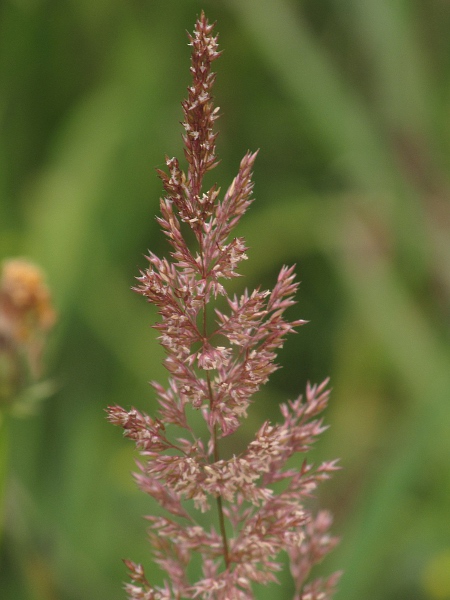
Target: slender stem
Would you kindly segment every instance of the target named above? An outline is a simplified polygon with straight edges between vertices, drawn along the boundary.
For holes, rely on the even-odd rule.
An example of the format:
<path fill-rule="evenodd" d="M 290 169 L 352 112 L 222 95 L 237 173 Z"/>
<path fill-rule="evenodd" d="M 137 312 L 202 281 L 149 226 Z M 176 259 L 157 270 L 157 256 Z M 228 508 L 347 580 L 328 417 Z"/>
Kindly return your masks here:
<path fill-rule="evenodd" d="M 2 539 L 4 520 L 4 515 L 6 495 L 6 487 L 8 467 L 9 445 L 9 418 L 6 411 L 2 413 L 0 410 L 0 544 Z"/>
<path fill-rule="evenodd" d="M 230 563 L 229 556 L 229 550 L 223 508 L 222 498 L 219 494 L 216 498 L 218 512 L 219 524 L 220 529 L 223 542 L 223 550 L 225 566 L 228 568 Z M 217 428 L 216 423 L 213 428 L 212 437 L 213 435 L 213 451 L 214 461 L 218 462 L 220 458 L 218 443 Z M 203 339 L 207 340 L 207 305 L 205 297 L 203 300 Z M 210 376 L 207 370 L 206 375 L 208 388 L 210 407 L 212 410 L 214 397 Z M 203 276 L 206 277 L 207 267 L 204 263 L 203 242 L 203 236 L 199 235 L 199 243 L 202 266 L 203 266 Z"/>
<path fill-rule="evenodd" d="M 222 498 L 219 494 L 216 498 L 218 511 L 219 523 L 221 534 L 223 542 L 223 546 L 224 560 L 226 568 L 228 568 L 230 563 L 229 556 L 229 551 L 228 542 L 225 524 L 225 520 L 223 510 Z M 215 424 L 213 428 L 213 436 L 214 458 L 215 463 L 220 460 L 218 445 L 217 432 L 217 425 Z M 212 404 L 213 397 L 212 394 L 212 389 L 210 380 L 209 373 L 207 373 L 207 380 L 210 397 L 210 407 Z"/>
<path fill-rule="evenodd" d="M 216 498 L 217 502 L 220 528 L 223 541 L 223 545 L 224 559 L 226 569 L 228 569 L 230 565 L 229 553 L 227 536 L 226 532 L 224 515 L 223 511 L 222 502 L 222 498 L 220 495 Z"/>

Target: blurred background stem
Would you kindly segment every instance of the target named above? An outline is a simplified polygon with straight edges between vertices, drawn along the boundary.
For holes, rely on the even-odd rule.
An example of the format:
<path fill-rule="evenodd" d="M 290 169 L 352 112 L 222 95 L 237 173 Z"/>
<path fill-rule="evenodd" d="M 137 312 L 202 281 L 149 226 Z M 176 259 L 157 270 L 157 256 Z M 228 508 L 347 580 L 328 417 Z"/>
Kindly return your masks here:
<path fill-rule="evenodd" d="M 4 531 L 6 498 L 7 488 L 9 453 L 9 419 L 5 412 L 3 413 L 0 412 L 0 545 L 1 547 Z"/>

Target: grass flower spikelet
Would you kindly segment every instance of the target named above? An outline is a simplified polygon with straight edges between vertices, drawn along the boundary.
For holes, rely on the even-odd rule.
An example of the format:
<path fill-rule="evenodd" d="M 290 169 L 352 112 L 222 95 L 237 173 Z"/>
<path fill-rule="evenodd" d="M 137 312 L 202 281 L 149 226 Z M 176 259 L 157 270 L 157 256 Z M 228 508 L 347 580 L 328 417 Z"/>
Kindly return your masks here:
<path fill-rule="evenodd" d="M 132 582 L 125 586 L 129 600 L 175 600 L 200 598 L 204 600 L 253 600 L 252 584 L 277 582 L 281 552 L 288 553 L 297 600 L 330 599 L 339 576 L 308 582 L 311 569 L 337 542 L 328 533 L 332 518 L 323 511 L 314 517 L 305 505 L 319 482 L 325 479 L 337 468 L 334 461 L 315 467 L 304 461 L 300 471 L 286 466 L 293 454 L 307 452 L 324 429 L 321 416 L 328 399 L 327 383 L 308 387 L 305 395 L 282 405 L 280 424 L 263 423 L 246 450 L 228 459 L 220 458 L 221 439 L 237 431 L 255 394 L 277 368 L 276 356 L 287 335 L 306 321 L 288 321 L 284 312 L 293 305 L 297 286 L 293 267 L 282 267 L 273 291 L 257 290 L 229 298 L 225 285 L 226 280 L 237 276 L 240 263 L 248 257 L 245 240 L 230 234 L 253 201 L 252 169 L 257 153 L 248 152 L 241 161 L 239 171 L 221 200 L 218 186 L 203 191 L 204 175 L 217 166 L 215 122 L 219 116 L 211 95 L 215 76 L 210 66 L 220 55 L 213 27 L 202 13 L 189 40 L 192 47 L 191 67 L 192 81 L 183 107 L 184 150 L 188 170 L 183 171 L 177 159 L 166 157 L 167 171 L 158 170 L 165 193 L 160 202 L 161 215 L 157 219 L 171 246 L 170 260 L 148 253 L 148 268 L 140 273 L 135 290 L 158 308 L 160 320 L 155 326 L 166 355 L 164 363 L 170 376 L 167 386 L 152 382 L 160 407 L 156 417 L 115 406 L 109 408 L 109 421 L 123 428 L 125 436 L 133 440 L 141 456 L 136 481 L 140 488 L 160 503 L 165 516 L 148 516 L 150 540 L 155 560 L 169 578 L 160 586 L 148 580 L 141 565 L 126 560 Z M 187 412 L 197 410 L 205 422 L 207 434 L 202 436 L 191 426 Z M 190 567 L 194 554 L 201 557 L 201 570 L 193 582 Z M 186 228 L 191 229 L 195 242 L 193 250 L 186 244 Z M 199 515 L 212 511 L 211 526 L 207 529 Z"/>

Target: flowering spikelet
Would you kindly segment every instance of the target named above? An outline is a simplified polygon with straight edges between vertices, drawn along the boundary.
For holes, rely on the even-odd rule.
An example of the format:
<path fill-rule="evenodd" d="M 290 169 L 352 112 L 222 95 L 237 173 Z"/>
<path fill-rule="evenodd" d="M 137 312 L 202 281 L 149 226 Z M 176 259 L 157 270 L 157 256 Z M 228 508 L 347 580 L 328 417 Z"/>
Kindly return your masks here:
<path fill-rule="evenodd" d="M 286 336 L 305 321 L 285 319 L 285 310 L 293 305 L 298 284 L 294 280 L 293 267 L 282 267 L 273 291 L 255 290 L 230 299 L 222 282 L 236 276 L 239 263 L 247 258 L 245 240 L 229 235 L 253 200 L 251 173 L 256 154 L 248 152 L 241 161 L 239 172 L 221 201 L 217 186 L 203 192 L 203 176 L 217 165 L 213 126 L 219 112 L 213 105 L 211 91 L 215 77 L 210 65 L 219 55 L 213 29 L 202 13 L 190 38 L 192 84 L 188 89 L 188 97 L 183 103 L 185 156 L 189 166 L 185 173 L 176 158 L 165 158 L 168 172 L 158 171 L 166 194 L 160 200 L 161 216 L 157 219 L 172 247 L 171 260 L 148 253 L 149 268 L 140 274 L 135 290 L 157 306 L 161 320 L 154 326 L 166 352 L 165 365 L 169 373 L 168 387 L 153 383 L 160 407 L 157 418 L 115 406 L 109 408 L 109 420 L 123 428 L 125 436 L 134 440 L 142 458 L 135 478 L 140 488 L 159 502 L 166 515 L 146 517 L 150 523 L 149 535 L 156 563 L 170 576 L 160 587 L 147 580 L 142 566 L 125 560 L 133 582 L 125 586 L 130 600 L 168 600 L 197 598 L 216 600 L 252 600 L 252 582 L 265 583 L 277 581 L 280 551 L 289 556 L 297 600 L 331 599 L 338 577 L 307 583 L 311 569 L 337 542 L 327 534 L 332 519 L 324 512 L 315 517 L 305 508 L 304 500 L 312 495 L 317 484 L 337 468 L 333 461 L 315 468 L 304 461 L 300 471 L 286 467 L 293 454 L 307 452 L 324 428 L 320 415 L 328 401 L 327 381 L 317 386 L 307 386 L 306 395 L 281 406 L 282 421 L 277 426 L 265 421 L 245 451 L 226 460 L 220 457 L 219 441 L 239 428 L 254 394 L 278 367 L 274 359 Z M 199 410 L 209 433 L 205 440 L 192 427 L 187 415 L 191 408 Z M 194 582 L 187 577 L 193 555 L 200 554 L 202 571 Z M 218 511 L 218 527 L 204 527 L 200 512 Z M 183 231 L 190 228 L 197 243 L 194 251 L 187 247 Z M 183 437 L 174 437 L 173 428 L 184 431 Z M 226 311 L 215 306 L 225 298 Z"/>

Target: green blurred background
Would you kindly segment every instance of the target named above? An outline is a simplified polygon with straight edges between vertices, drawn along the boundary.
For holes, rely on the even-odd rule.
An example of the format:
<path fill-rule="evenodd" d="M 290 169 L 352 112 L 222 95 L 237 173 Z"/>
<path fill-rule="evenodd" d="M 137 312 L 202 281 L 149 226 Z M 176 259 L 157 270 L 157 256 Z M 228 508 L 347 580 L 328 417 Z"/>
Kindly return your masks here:
<path fill-rule="evenodd" d="M 336 600 L 445 600 L 450 598 L 450 394 L 449 302 L 450 296 L 450 102 L 450 4 L 442 0 L 178 0 L 3 0 L 0 6 L 0 258 L 25 255 L 45 268 L 60 318 L 47 355 L 47 372 L 59 389 L 33 418 L 12 421 L 9 433 L 7 496 L 0 560 L 0 598 L 7 600 L 118 600 L 126 596 L 120 586 L 126 575 L 121 557 L 150 564 L 143 515 L 153 510 L 150 500 L 133 486 L 133 447 L 105 418 L 104 408 L 111 402 L 153 411 L 156 404 L 147 380 L 167 380 L 153 330 L 154 310 L 130 290 L 148 247 L 160 254 L 168 251 L 154 220 L 162 187 L 153 170 L 163 165 L 165 153 L 182 157 L 180 104 L 189 82 L 189 50 L 185 36 L 202 8 L 217 24 L 224 55 L 215 65 L 218 76 L 215 94 L 222 113 L 218 151 L 223 162 L 210 177 L 226 189 L 246 150 L 261 148 L 255 169 L 256 201 L 239 228 L 250 246 L 245 285 L 271 287 L 281 264 L 295 262 L 302 284 L 293 317 L 311 321 L 287 342 L 279 357 L 283 367 L 258 397 L 244 430 L 248 432 L 268 416 L 277 418 L 277 403 L 301 393 L 307 380 L 320 381 L 330 374 L 334 393 L 326 418 L 331 427 L 322 437 L 313 460 L 340 457 L 343 470 L 320 490 L 318 504 L 331 508 L 341 543 L 323 566 L 323 571 L 345 570 Z M 260 599 L 290 599 L 288 578 L 281 587 L 258 591 Z"/>

